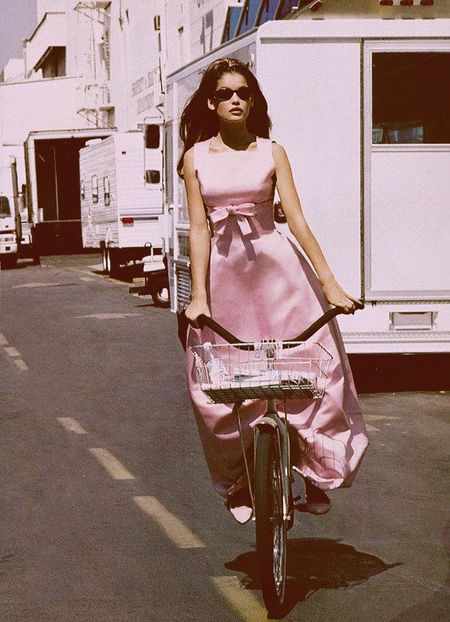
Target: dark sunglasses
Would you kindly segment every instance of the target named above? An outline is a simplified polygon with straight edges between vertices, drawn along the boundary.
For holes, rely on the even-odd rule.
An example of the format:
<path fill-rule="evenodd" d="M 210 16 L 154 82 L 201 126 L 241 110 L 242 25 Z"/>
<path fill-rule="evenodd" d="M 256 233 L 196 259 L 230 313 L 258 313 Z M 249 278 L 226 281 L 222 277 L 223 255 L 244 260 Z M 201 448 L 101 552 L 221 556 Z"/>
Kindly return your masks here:
<path fill-rule="evenodd" d="M 227 101 L 231 99 L 235 92 L 241 100 L 248 101 L 252 94 L 251 89 L 247 86 L 242 86 L 235 90 L 227 87 L 220 88 L 214 92 L 213 96 L 216 100 L 221 101 Z"/>

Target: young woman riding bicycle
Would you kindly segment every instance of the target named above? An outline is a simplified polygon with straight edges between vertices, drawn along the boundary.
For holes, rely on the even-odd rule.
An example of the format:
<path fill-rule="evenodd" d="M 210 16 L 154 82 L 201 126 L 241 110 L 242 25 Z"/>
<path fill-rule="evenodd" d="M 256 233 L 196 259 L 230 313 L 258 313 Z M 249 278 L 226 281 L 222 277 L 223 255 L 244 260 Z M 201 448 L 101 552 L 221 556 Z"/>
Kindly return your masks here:
<path fill-rule="evenodd" d="M 251 517 L 251 506 L 241 445 L 233 405 L 211 404 L 197 383 L 191 346 L 217 341 L 215 334 L 207 328 L 195 328 L 198 315 L 212 316 L 241 339 L 249 342 L 265 339 L 281 340 L 298 334 L 332 305 L 342 307 L 346 313 L 353 313 L 359 302 L 343 290 L 334 277 L 318 244 L 305 219 L 293 180 L 289 159 L 283 147 L 268 138 L 271 124 L 267 111 L 267 103 L 253 73 L 240 61 L 231 58 L 214 61 L 204 73 L 199 86 L 182 113 L 180 132 L 185 146 L 177 169 L 184 178 L 190 218 L 190 254 L 192 278 L 192 297 L 185 314 L 192 324 L 188 332 L 187 364 L 189 389 L 207 462 L 215 490 L 224 497 L 226 506 L 241 523 Z M 324 491 L 351 484 L 367 445 L 367 435 L 351 372 L 337 323 L 333 320 L 317 333 L 316 338 L 333 356 L 328 387 L 323 397 L 317 401 L 291 400 L 288 407 L 289 422 L 296 435 L 297 451 L 293 451 L 293 468 L 304 478 L 306 486 L 305 510 L 317 514 L 327 513 L 331 502 Z M 246 453 L 250 456 L 255 424 L 266 410 L 262 400 L 247 400 L 239 407 Z M 273 200 L 276 187 L 290 230 L 312 264 L 312 268 L 301 251 L 274 227 Z"/>

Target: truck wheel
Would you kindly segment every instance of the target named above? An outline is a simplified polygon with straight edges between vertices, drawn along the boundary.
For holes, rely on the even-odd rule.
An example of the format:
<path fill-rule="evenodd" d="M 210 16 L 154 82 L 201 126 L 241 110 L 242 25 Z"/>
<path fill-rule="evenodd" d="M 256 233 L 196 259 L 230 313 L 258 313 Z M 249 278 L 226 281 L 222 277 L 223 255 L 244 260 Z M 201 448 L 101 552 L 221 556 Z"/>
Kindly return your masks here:
<path fill-rule="evenodd" d="M 107 251 L 106 247 L 102 247 L 102 269 L 103 273 L 107 274 L 108 273 L 107 256 Z"/>
<path fill-rule="evenodd" d="M 160 289 L 152 293 L 152 298 L 155 305 L 159 307 L 166 308 L 170 307 L 170 300 L 169 289 L 166 287 L 161 287 Z"/>
<path fill-rule="evenodd" d="M 105 248 L 105 272 L 107 275 L 111 275 L 111 259 L 110 250 L 109 248 Z"/>

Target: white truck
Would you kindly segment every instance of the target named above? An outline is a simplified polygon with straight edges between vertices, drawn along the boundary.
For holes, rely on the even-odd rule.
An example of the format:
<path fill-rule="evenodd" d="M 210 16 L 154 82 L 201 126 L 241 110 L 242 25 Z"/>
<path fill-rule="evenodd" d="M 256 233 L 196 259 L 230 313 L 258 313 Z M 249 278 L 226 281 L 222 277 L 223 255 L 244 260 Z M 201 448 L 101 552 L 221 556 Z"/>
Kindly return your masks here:
<path fill-rule="evenodd" d="M 162 133 L 161 126 L 156 125 L 158 146 L 153 149 L 159 153 L 159 157 L 147 172 L 144 167 L 144 143 L 142 133 L 138 131 L 124 132 L 116 132 L 106 139 L 93 141 L 80 150 L 80 183 L 82 240 L 84 248 L 99 248 L 102 252 L 102 261 L 104 272 L 111 274 L 120 264 L 135 260 L 139 260 L 150 254 L 162 254 L 163 216 L 161 170 L 162 166 L 160 140 Z"/>
<path fill-rule="evenodd" d="M 447 100 L 442 91 L 450 76 L 450 19 L 335 19 L 270 21 L 170 75 L 167 79 L 165 135 L 167 148 L 165 201 L 168 226 L 169 272 L 173 311 L 183 307 L 190 293 L 188 242 L 189 224 L 183 182 L 177 177 L 176 164 L 180 154 L 179 123 L 182 108 L 199 83 L 203 69 L 215 59 L 231 55 L 247 63 L 256 75 L 269 104 L 269 112 L 273 125 L 271 138 L 286 147 L 304 212 L 337 278 L 346 291 L 365 300 L 365 311 L 354 316 L 341 316 L 339 321 L 348 353 L 403 353 L 450 352 L 450 243 L 450 119 Z"/>
<path fill-rule="evenodd" d="M 23 237 L 21 215 L 25 211 L 23 207 L 24 199 L 23 195 L 19 194 L 16 158 L 10 155 L 9 160 L 9 165 L 0 167 L 0 262 L 2 267 L 14 267 L 16 263 L 25 241 Z"/>

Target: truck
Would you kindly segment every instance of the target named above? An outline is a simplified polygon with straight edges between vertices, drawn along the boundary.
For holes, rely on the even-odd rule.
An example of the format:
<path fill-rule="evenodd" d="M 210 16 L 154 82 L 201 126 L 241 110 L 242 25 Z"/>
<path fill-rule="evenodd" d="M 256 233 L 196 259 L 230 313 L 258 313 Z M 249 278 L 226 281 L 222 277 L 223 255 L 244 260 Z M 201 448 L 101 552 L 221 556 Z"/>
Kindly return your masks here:
<path fill-rule="evenodd" d="M 156 135 L 156 145 L 152 149 L 159 154 L 151 168 L 145 171 L 144 162 L 145 145 L 141 131 L 117 132 L 102 140 L 91 141 L 88 145 L 80 150 L 80 167 L 79 171 L 81 204 L 82 242 L 84 248 L 97 248 L 101 250 L 103 271 L 109 274 L 113 273 L 121 264 L 142 259 L 146 256 L 162 256 L 163 219 L 160 135 L 163 129 L 155 123 Z"/>
<path fill-rule="evenodd" d="M 24 148 L 27 194 L 27 222 L 23 225 L 29 228 L 35 255 L 77 252 L 82 251 L 79 164 L 79 151 L 90 140 L 110 136 L 112 129 L 85 129 L 45 130 L 33 131 L 29 133 L 24 143 Z"/>
<path fill-rule="evenodd" d="M 165 130 L 167 156 L 165 170 L 165 203 L 171 303 L 173 312 L 183 308 L 190 296 L 189 223 L 184 186 L 175 169 L 182 147 L 179 132 L 180 113 L 200 81 L 203 69 L 219 57 L 235 57 L 247 63 L 257 78 L 266 97 L 273 126 L 271 137 L 287 150 L 304 213 L 336 277 L 346 291 L 365 301 L 365 311 L 354 316 L 341 316 L 339 322 L 347 351 L 352 354 L 450 353 L 450 246 L 447 239 L 450 228 L 450 122 L 447 99 L 441 94 L 450 74 L 450 19 L 297 19 L 270 21 L 222 46 L 167 76 Z M 288 235 L 286 223 L 276 225 Z"/>
<path fill-rule="evenodd" d="M 16 158 L 13 156 L 9 156 L 9 164 L 0 167 L 0 262 L 3 268 L 15 266 L 19 255 L 23 249 L 27 240 L 23 236 L 21 218 L 24 210 L 23 203 L 23 194 L 19 193 Z"/>

